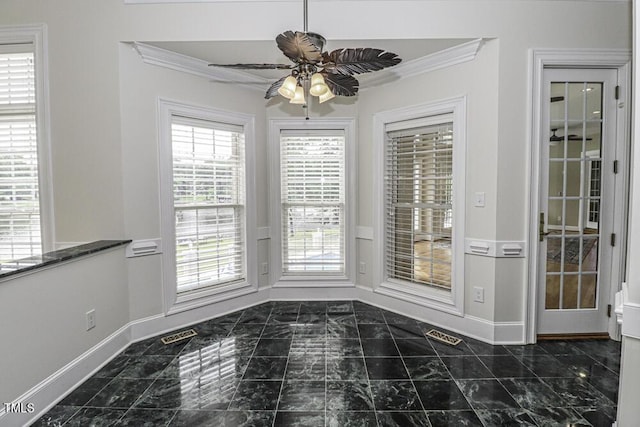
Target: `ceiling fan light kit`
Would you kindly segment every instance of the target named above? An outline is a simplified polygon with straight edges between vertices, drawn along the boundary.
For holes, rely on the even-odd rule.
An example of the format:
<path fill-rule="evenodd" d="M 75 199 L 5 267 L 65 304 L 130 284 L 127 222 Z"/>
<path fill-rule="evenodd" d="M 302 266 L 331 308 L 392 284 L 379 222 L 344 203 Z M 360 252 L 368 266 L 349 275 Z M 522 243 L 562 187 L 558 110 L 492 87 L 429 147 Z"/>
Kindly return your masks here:
<path fill-rule="evenodd" d="M 360 86 L 354 75 L 376 71 L 399 64 L 401 60 L 396 54 L 379 49 L 369 48 L 343 48 L 327 52 L 323 50 L 326 40 L 322 35 L 307 31 L 308 14 L 307 9 L 308 0 L 303 0 L 304 31 L 286 31 L 276 37 L 277 46 L 294 64 L 208 64 L 212 66 L 242 69 L 277 69 L 290 70 L 290 75 L 283 77 L 271 85 L 265 95 L 265 99 L 270 99 L 278 95 L 290 100 L 290 103 L 303 105 L 308 113 L 307 102 L 309 95 L 317 97 L 321 104 L 337 96 L 355 96 Z"/>

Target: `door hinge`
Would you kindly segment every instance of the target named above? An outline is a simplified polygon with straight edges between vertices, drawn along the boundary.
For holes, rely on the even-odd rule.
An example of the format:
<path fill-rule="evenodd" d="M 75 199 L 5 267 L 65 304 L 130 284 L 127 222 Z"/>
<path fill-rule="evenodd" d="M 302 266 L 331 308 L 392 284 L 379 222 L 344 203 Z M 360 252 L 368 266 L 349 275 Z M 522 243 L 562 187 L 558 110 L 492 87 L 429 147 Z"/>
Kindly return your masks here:
<path fill-rule="evenodd" d="M 616 240 L 616 235 L 617 234 L 613 233 L 611 235 L 611 240 L 610 242 L 611 246 L 615 246 Z"/>
<path fill-rule="evenodd" d="M 618 100 L 619 100 L 620 94 L 620 87 L 618 84 L 615 88 L 615 99 Z"/>
<path fill-rule="evenodd" d="M 607 309 L 607 317 L 611 317 L 612 304 L 608 304 Z"/>
<path fill-rule="evenodd" d="M 613 173 L 616 174 L 618 173 L 618 160 L 614 160 L 613 163 Z"/>

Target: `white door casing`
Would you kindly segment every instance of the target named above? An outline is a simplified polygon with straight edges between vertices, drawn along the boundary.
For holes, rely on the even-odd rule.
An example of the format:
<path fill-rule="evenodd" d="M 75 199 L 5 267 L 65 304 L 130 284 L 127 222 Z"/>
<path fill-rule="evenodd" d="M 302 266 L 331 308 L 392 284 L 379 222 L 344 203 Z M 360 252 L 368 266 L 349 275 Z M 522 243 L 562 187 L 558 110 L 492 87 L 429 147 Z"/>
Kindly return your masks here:
<path fill-rule="evenodd" d="M 616 236 L 616 244 L 612 250 L 610 265 L 610 293 L 605 298 L 606 302 L 611 304 L 624 276 L 628 201 L 627 197 L 629 168 L 628 164 L 630 135 L 629 125 L 630 117 L 627 101 L 630 97 L 630 69 L 631 51 L 624 49 L 532 49 L 530 53 L 531 77 L 530 95 L 531 109 L 528 174 L 530 193 L 527 221 L 529 225 L 528 238 L 528 289 L 525 295 L 524 305 L 526 310 L 525 325 L 525 343 L 536 343 L 538 331 L 539 259 L 538 249 L 539 237 L 540 192 L 542 185 L 540 181 L 541 169 L 541 140 L 549 137 L 550 131 L 549 123 L 544 123 L 542 119 L 543 108 L 550 100 L 544 98 L 544 90 L 543 77 L 546 70 L 558 68 L 591 69 L 612 69 L 617 71 L 619 87 L 615 118 L 612 119 L 616 135 L 616 146 L 612 158 L 618 161 L 618 174 L 614 176 L 615 188 L 613 198 L 618 207 L 613 214 L 611 227 Z M 619 338 L 619 328 L 614 317 L 607 320 L 608 333 L 614 338 Z M 612 167 L 612 163 L 602 166 L 603 168 Z"/>

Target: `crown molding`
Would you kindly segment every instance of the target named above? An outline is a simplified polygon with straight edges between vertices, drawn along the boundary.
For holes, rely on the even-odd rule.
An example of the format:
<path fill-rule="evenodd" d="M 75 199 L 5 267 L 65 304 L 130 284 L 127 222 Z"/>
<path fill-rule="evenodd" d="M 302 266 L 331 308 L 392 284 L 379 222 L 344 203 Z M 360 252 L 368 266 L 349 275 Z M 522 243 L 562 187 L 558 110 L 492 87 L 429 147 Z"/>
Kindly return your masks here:
<path fill-rule="evenodd" d="M 476 39 L 426 56 L 402 63 L 386 70 L 378 72 L 363 80 L 360 85 L 360 89 L 365 89 L 386 84 L 400 79 L 410 77 L 448 67 L 458 64 L 474 60 L 483 42 L 483 39 Z"/>
<path fill-rule="evenodd" d="M 259 77 L 252 74 L 237 70 L 233 70 L 219 67 L 210 67 L 206 61 L 195 58 L 139 42 L 133 42 L 132 46 L 142 59 L 144 63 L 162 67 L 204 78 L 214 81 L 234 83 L 258 91 L 263 92 L 272 84 L 271 80 Z"/>

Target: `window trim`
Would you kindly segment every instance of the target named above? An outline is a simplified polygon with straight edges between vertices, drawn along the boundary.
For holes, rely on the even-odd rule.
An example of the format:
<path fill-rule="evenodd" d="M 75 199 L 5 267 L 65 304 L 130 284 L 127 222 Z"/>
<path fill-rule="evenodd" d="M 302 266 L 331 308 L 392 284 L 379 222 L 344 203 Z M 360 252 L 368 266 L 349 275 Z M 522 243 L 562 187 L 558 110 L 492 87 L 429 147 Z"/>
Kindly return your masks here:
<path fill-rule="evenodd" d="M 315 118 L 308 121 L 304 119 L 271 119 L 269 125 L 269 148 L 270 182 L 271 194 L 270 205 L 271 232 L 270 261 L 271 280 L 274 287 L 355 287 L 355 193 L 356 171 L 355 162 L 356 122 L 353 118 L 335 119 Z M 300 275 L 282 274 L 282 231 L 281 218 L 280 139 L 280 135 L 282 130 L 302 130 L 312 131 L 324 130 L 343 130 L 345 137 L 345 236 L 345 269 L 344 274 L 310 274 Z"/>
<path fill-rule="evenodd" d="M 162 261 L 162 275 L 165 315 L 173 314 L 257 291 L 257 239 L 255 194 L 255 119 L 253 115 L 235 112 L 231 112 L 159 98 L 158 103 L 159 174 L 161 232 L 162 239 L 166 242 L 163 246 Z M 245 248 L 246 276 L 243 281 L 209 287 L 178 294 L 175 255 L 175 225 L 173 195 L 173 177 L 171 127 L 173 115 L 240 126 L 244 128 L 245 148 Z"/>
<path fill-rule="evenodd" d="M 56 250 L 53 183 L 51 156 L 49 85 L 47 28 L 45 24 L 34 24 L 36 25 L 13 26 L 0 26 L 0 44 L 17 45 L 24 44 L 34 53 L 36 96 L 36 125 L 37 133 L 38 177 L 42 250 L 43 253 Z"/>
<path fill-rule="evenodd" d="M 373 137 L 375 150 L 374 171 L 384 171 L 385 173 L 374 173 L 374 254 L 375 266 L 373 270 L 374 292 L 382 294 L 460 316 L 464 316 L 464 255 L 465 217 L 466 126 L 466 97 L 462 96 L 439 101 L 381 112 L 374 115 L 373 124 Z M 453 114 L 454 145 L 453 150 L 453 180 L 454 184 L 453 205 L 453 217 L 451 291 L 425 286 L 386 279 L 385 222 L 385 178 L 386 127 L 394 123 L 420 119 L 430 119 L 435 116 Z"/>

